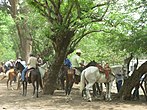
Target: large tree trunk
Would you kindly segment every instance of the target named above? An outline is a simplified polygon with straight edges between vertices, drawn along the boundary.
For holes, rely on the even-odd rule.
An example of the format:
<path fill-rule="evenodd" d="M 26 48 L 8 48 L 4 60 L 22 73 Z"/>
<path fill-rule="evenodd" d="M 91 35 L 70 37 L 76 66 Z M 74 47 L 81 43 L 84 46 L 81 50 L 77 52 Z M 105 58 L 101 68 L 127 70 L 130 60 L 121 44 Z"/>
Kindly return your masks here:
<path fill-rule="evenodd" d="M 135 70 L 131 76 L 127 79 L 125 81 L 119 93 L 119 97 L 120 97 L 126 100 L 130 100 L 131 98 L 131 93 L 134 87 L 138 85 L 140 81 L 141 76 L 147 72 L 147 60 L 145 63 L 141 65 L 138 69 Z"/>
<path fill-rule="evenodd" d="M 32 53 L 32 41 L 31 37 L 28 33 L 27 31 L 27 27 L 25 25 L 25 23 L 24 23 L 20 25 L 18 24 L 20 23 L 16 23 L 17 30 L 18 32 L 19 40 L 20 44 L 19 42 L 19 48 L 20 56 L 21 56 L 23 60 L 27 61 L 28 56 L 31 51 Z M 21 28 L 22 26 L 23 28 L 24 29 Z"/>
<path fill-rule="evenodd" d="M 66 56 L 68 52 L 67 49 L 68 51 L 68 47 L 70 43 L 70 39 L 73 37 L 74 33 L 74 31 L 71 31 L 67 30 L 67 31 L 57 34 L 58 35 L 60 36 L 55 38 L 58 38 L 54 40 L 54 44 L 52 45 L 54 45 L 55 53 L 55 59 L 52 65 L 51 64 L 51 68 L 49 72 L 45 77 L 44 90 L 43 89 L 45 95 L 46 94 L 50 94 L 52 95 L 57 88 L 57 81 L 60 69 Z"/>
<path fill-rule="evenodd" d="M 51 66 L 51 68 L 48 73 L 44 80 L 45 80 L 44 86 L 45 84 L 44 88 L 43 92 L 44 90 L 44 94 L 51 94 L 52 95 L 56 89 L 57 88 L 57 84 L 58 74 L 61 66 L 63 62 L 63 58 L 61 56 L 57 58 L 56 59 L 54 62 Z"/>
<path fill-rule="evenodd" d="M 17 17 L 18 13 L 17 6 L 18 8 L 18 0 L 9 0 L 10 5 L 9 10 L 12 17 L 13 18 L 16 25 L 17 30 L 19 39 L 19 49 L 18 47 L 20 55 L 23 59 L 27 61 L 28 55 L 32 50 L 32 42 L 31 37 L 29 33 L 29 29 L 28 29 L 27 25 L 26 21 L 27 23 L 27 18 L 23 18 L 23 22 L 22 24 L 22 19 L 18 19 Z M 27 13 L 27 9 L 26 7 L 22 7 L 19 9 L 21 14 L 23 13 Z M 21 24 L 20 22 L 21 20 Z M 16 53 L 18 53 L 17 51 Z M 18 54 L 17 55 L 18 57 Z"/>

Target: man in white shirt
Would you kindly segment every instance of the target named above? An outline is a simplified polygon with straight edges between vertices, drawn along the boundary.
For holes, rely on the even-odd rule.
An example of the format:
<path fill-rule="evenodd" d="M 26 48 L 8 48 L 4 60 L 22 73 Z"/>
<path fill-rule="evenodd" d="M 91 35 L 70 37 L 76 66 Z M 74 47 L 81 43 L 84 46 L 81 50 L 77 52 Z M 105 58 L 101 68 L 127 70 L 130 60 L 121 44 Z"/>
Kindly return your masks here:
<path fill-rule="evenodd" d="M 13 67 L 12 61 L 10 60 L 11 61 L 7 61 L 4 65 L 5 73 L 12 67 Z"/>
<path fill-rule="evenodd" d="M 23 71 L 22 70 L 22 75 L 21 76 L 23 82 L 25 79 L 25 75 L 27 71 L 32 69 L 36 69 L 37 63 L 37 58 L 32 54 L 30 54 L 30 57 L 28 59 L 27 65 Z"/>
<path fill-rule="evenodd" d="M 80 57 L 82 52 L 80 51 L 82 50 L 78 49 L 76 50 L 76 54 L 71 57 L 71 61 L 73 69 L 75 67 L 77 67 L 84 66 L 82 62 Z"/>

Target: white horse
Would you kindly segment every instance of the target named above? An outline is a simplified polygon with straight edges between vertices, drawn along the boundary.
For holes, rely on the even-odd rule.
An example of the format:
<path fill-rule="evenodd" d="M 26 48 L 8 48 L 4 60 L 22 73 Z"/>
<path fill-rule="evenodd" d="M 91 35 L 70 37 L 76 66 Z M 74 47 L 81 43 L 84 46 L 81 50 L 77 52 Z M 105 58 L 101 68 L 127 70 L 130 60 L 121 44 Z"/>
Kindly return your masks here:
<path fill-rule="evenodd" d="M 105 75 L 104 73 L 100 73 L 98 67 L 92 66 L 89 67 L 82 71 L 81 76 L 81 84 L 80 89 L 81 93 L 84 89 L 86 89 L 86 93 L 88 101 L 92 101 L 91 95 L 90 95 L 89 91 L 91 87 L 92 87 L 95 82 L 102 83 L 106 83 L 106 97 L 105 95 L 106 100 L 111 100 L 111 90 L 112 82 L 114 81 L 115 77 L 113 74 L 109 74 L 109 79 L 106 79 Z M 85 86 L 86 82 L 87 84 L 85 88 Z"/>
<path fill-rule="evenodd" d="M 46 71 L 47 73 L 48 68 L 48 64 L 46 63 L 42 64 L 44 65 L 38 66 L 40 74 L 41 74 L 41 78 L 43 79 L 45 75 Z"/>

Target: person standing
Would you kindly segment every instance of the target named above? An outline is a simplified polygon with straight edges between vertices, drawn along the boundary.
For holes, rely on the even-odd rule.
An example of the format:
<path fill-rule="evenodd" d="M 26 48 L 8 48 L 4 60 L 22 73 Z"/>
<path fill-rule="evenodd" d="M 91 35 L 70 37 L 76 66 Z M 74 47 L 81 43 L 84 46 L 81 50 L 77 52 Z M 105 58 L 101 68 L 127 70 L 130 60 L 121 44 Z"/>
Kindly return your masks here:
<path fill-rule="evenodd" d="M 116 79 L 116 84 L 117 92 L 119 93 L 120 90 L 122 86 L 124 77 L 122 73 L 118 73 L 115 75 Z"/>
<path fill-rule="evenodd" d="M 43 64 L 43 61 L 39 54 L 37 56 L 37 62 L 39 66 Z"/>

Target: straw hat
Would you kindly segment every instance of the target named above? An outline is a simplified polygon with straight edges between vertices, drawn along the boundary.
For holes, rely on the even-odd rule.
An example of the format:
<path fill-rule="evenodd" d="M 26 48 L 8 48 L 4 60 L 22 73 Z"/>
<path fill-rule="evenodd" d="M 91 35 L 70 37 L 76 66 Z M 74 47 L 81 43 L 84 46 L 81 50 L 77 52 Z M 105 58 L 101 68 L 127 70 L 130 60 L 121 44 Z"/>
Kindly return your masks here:
<path fill-rule="evenodd" d="M 77 48 L 76 53 L 82 53 L 80 49 L 78 49 Z"/>

